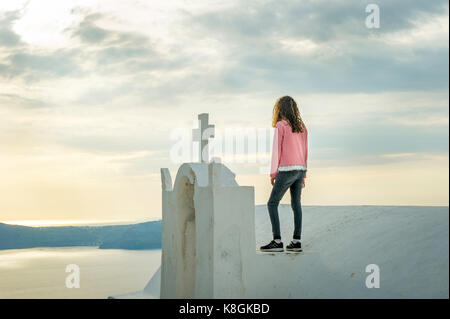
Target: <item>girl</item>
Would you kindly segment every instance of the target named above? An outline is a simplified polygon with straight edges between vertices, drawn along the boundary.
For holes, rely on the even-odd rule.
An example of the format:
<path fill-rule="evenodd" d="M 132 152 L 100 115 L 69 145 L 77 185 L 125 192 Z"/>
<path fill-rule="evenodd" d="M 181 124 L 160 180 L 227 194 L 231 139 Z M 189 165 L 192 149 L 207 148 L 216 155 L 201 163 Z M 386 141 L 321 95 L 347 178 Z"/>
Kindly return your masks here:
<path fill-rule="evenodd" d="M 273 113 L 273 121 L 272 125 L 275 129 L 270 177 L 273 188 L 267 205 L 272 226 L 273 240 L 268 244 L 261 247 L 261 251 L 283 251 L 283 244 L 281 240 L 280 228 L 278 210 L 279 203 L 289 187 L 291 198 L 291 205 L 294 215 L 294 230 L 293 239 L 290 244 L 285 249 L 289 251 L 302 251 L 300 240 L 301 236 L 302 216 L 302 210 L 300 201 L 301 191 L 305 186 L 305 182 L 307 167 L 307 157 L 308 153 L 307 144 L 307 129 L 303 122 L 295 101 L 289 96 L 285 96 L 278 99 L 274 106 Z"/>

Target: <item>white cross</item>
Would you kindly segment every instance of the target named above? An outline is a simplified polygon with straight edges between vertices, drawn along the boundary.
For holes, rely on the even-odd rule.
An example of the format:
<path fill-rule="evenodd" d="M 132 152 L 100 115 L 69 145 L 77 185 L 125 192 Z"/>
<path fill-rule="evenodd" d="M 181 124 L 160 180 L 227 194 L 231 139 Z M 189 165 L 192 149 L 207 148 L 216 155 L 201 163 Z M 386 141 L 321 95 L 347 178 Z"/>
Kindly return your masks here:
<path fill-rule="evenodd" d="M 200 162 L 204 162 L 209 163 L 209 153 L 208 144 L 209 138 L 214 138 L 215 129 L 214 125 L 208 124 L 209 114 L 207 113 L 203 113 L 198 115 L 199 128 L 193 130 L 193 142 L 199 142 L 200 145 L 199 150 L 199 156 Z"/>

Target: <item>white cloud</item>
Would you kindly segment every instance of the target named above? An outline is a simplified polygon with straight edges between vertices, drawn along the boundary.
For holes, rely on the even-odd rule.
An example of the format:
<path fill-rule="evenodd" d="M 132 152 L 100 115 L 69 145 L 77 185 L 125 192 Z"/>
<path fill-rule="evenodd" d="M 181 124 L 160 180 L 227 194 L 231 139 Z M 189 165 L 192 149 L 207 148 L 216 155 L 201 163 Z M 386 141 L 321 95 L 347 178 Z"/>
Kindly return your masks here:
<path fill-rule="evenodd" d="M 433 48 L 448 48 L 449 32 L 448 34 L 449 26 L 449 8 L 448 4 L 441 13 L 437 14 L 421 16 L 418 17 L 412 21 L 412 27 L 407 29 L 385 34 L 380 40 L 389 45 L 400 47 L 406 46 L 418 49 L 420 48 L 424 49 L 432 47 Z"/>

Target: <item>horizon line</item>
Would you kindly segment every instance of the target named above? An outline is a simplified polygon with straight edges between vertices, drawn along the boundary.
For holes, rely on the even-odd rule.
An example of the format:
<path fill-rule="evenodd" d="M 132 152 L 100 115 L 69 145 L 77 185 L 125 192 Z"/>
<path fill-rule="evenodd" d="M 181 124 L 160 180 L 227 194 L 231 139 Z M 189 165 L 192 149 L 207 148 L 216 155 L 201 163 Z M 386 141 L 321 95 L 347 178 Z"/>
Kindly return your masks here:
<path fill-rule="evenodd" d="M 20 220 L 1 220 L 0 223 L 11 225 L 31 227 L 53 227 L 76 226 L 112 226 L 129 225 L 162 220 L 162 216 L 160 217 L 151 217 L 135 220 L 61 220 L 43 219 L 35 220 L 26 219 Z M 420 207 L 449 208 L 449 205 L 386 205 L 364 204 L 358 205 L 354 204 L 352 205 L 302 205 L 302 207 Z M 290 206 L 290 204 L 280 204 L 280 206 Z M 255 206 L 264 206 L 267 204 L 257 204 Z"/>

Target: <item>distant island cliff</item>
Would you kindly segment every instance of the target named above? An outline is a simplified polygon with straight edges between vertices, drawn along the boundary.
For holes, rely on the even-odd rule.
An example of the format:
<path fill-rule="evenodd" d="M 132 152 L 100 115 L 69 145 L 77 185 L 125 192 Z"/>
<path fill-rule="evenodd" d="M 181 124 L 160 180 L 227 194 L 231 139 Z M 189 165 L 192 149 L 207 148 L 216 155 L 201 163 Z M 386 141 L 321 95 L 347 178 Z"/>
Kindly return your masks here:
<path fill-rule="evenodd" d="M 101 249 L 128 249 L 132 250 L 153 249 L 161 249 L 161 242 L 162 220 L 126 225 L 98 226 L 72 226 L 50 227 L 32 227 L 0 223 L 0 249 L 15 249 L 41 247 L 87 246 L 97 246 Z"/>

